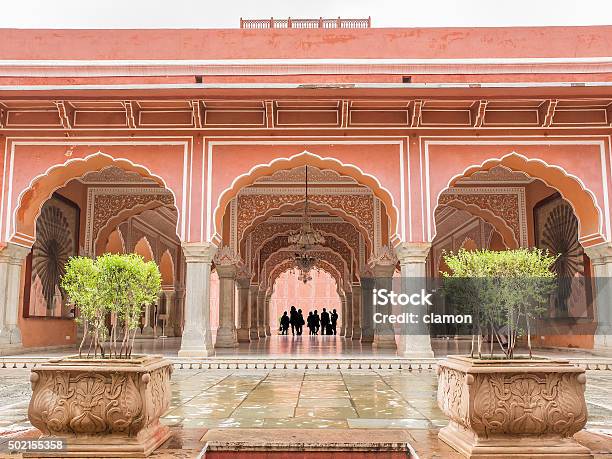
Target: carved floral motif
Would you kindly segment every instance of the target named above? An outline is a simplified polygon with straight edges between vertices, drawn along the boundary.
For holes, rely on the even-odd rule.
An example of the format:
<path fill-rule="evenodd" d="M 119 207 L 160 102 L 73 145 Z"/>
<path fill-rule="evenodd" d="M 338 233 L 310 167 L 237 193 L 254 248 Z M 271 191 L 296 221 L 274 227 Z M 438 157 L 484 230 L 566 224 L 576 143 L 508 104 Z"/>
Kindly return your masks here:
<path fill-rule="evenodd" d="M 586 425 L 587 413 L 584 392 L 586 379 L 584 371 L 565 362 L 547 361 L 521 361 L 501 362 L 481 361 L 458 357 L 451 357 L 439 364 L 439 373 L 437 398 L 439 407 L 451 419 L 451 424 L 440 432 L 440 438 L 461 451 L 467 442 L 471 453 L 486 445 L 488 451 L 499 446 L 501 454 L 509 443 L 508 438 L 520 439 L 522 447 L 551 447 L 550 457 L 557 457 L 560 445 L 573 446 L 572 436 Z M 509 450 L 505 450 L 506 457 L 512 457 Z M 577 451 L 582 448 L 576 443 Z"/>
<path fill-rule="evenodd" d="M 172 368 L 170 363 L 157 356 L 148 356 L 135 362 L 95 361 L 84 364 L 82 360 L 62 359 L 43 364 L 32 370 L 31 379 L 33 392 L 28 411 L 29 421 L 47 437 L 70 437 L 70 451 L 89 451 L 98 447 L 102 453 L 106 446 L 113 444 L 113 448 L 119 448 L 123 445 L 132 451 L 136 448 L 147 454 L 169 437 L 168 428 L 159 424 L 159 418 L 169 407 L 171 395 L 170 382 Z"/>
<path fill-rule="evenodd" d="M 238 198 L 237 221 L 237 239 L 241 240 L 247 227 L 258 217 L 273 209 L 277 209 L 286 204 L 292 204 L 302 202 L 304 198 L 302 194 L 240 194 Z M 372 241 L 374 237 L 374 225 L 373 196 L 369 194 L 336 194 L 324 195 L 314 194 L 309 197 L 309 201 L 315 204 L 324 204 L 336 209 L 340 209 L 357 220 L 367 231 Z"/>

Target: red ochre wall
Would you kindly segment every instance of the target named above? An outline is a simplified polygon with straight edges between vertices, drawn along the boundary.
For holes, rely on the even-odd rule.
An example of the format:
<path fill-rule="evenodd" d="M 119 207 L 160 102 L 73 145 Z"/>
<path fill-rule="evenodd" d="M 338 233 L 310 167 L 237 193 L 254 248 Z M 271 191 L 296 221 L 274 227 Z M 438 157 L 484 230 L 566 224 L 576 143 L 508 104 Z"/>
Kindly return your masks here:
<path fill-rule="evenodd" d="M 22 336 L 22 342 L 24 347 L 38 347 L 57 346 L 74 344 L 76 341 L 76 324 L 72 319 L 45 318 L 33 317 L 23 318 L 24 298 L 24 293 L 26 277 L 25 263 L 22 270 L 19 321 L 19 325 Z M 70 182 L 57 193 L 76 203 L 81 208 L 80 217 L 80 238 L 79 243 L 83 242 L 85 226 L 86 191 L 86 187 L 75 181 Z"/>

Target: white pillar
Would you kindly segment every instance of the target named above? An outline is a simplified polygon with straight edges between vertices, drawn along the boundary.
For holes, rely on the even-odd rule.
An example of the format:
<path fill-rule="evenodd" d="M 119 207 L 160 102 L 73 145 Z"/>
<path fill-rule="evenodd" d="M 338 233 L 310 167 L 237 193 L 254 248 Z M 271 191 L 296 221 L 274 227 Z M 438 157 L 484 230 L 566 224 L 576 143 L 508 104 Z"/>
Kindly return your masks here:
<path fill-rule="evenodd" d="M 258 319 L 258 310 L 257 306 L 258 290 L 258 285 L 250 285 L 249 300 L 250 321 L 249 334 L 250 340 L 259 340 Z"/>
<path fill-rule="evenodd" d="M 271 297 L 271 293 L 267 293 L 265 297 L 264 304 L 264 322 L 265 332 L 267 336 L 271 336 L 271 329 L 270 325 L 271 319 L 274 319 L 276 323 L 276 319 L 271 317 L 270 304 Z"/>
<path fill-rule="evenodd" d="M 229 264 L 225 265 L 220 264 L 216 264 L 216 268 L 219 278 L 219 326 L 217 331 L 215 347 L 220 348 L 230 348 L 238 346 L 236 334 L 235 321 L 235 277 L 237 270 L 237 266 Z"/>
<path fill-rule="evenodd" d="M 0 340 L 2 343 L 20 345 L 22 341 L 21 337 L 21 333 L 18 326 L 20 290 L 21 282 L 21 271 L 25 259 L 30 252 L 30 248 L 23 247 L 9 242 L 0 252 L 0 320 L 2 320 L 2 326 L 0 332 Z"/>
<path fill-rule="evenodd" d="M 174 331 L 174 324 L 176 320 L 175 294 L 175 290 L 164 290 L 163 292 L 165 299 L 165 308 L 164 313 L 165 315 L 165 319 L 163 327 L 163 334 L 170 337 L 175 336 Z"/>
<path fill-rule="evenodd" d="M 346 331 L 346 327 L 348 326 L 346 318 L 346 311 L 347 307 L 346 298 L 344 292 L 338 288 L 337 293 L 340 299 L 341 305 L 341 318 L 342 326 L 340 330 L 336 332 L 340 336 L 344 336 L 344 335 Z"/>
<path fill-rule="evenodd" d="M 585 252 L 590 259 L 592 264 L 595 281 L 595 293 L 594 297 L 595 309 L 595 316 L 597 323 L 597 327 L 594 339 L 594 349 L 604 351 L 612 351 L 612 243 L 604 243 L 595 246 L 584 248 Z"/>
<path fill-rule="evenodd" d="M 396 264 L 393 260 L 389 260 L 381 258 L 372 267 L 375 277 L 375 286 L 378 290 L 383 289 L 392 290 L 392 282 Z M 395 333 L 393 325 L 388 323 L 374 323 L 374 336 L 373 347 L 380 349 L 396 349 Z M 388 315 L 392 313 L 391 305 L 379 305 L 374 307 L 376 313 L 380 313 L 384 315 Z"/>
<path fill-rule="evenodd" d="M 352 340 L 360 340 L 362 336 L 361 321 L 361 312 L 362 290 L 360 284 L 353 284 L 352 299 Z"/>
<path fill-rule="evenodd" d="M 396 249 L 396 253 L 400 263 L 401 273 L 401 286 L 402 292 L 406 292 L 410 294 L 419 292 L 423 289 L 427 289 L 426 274 L 426 261 L 431 245 L 430 243 L 402 243 Z M 400 335 L 400 345 L 398 350 L 398 354 L 405 357 L 424 358 L 434 357 L 429 332 L 429 328 L 419 319 L 419 323 L 405 328 L 402 335 Z M 401 308 L 403 312 L 412 312 L 419 315 L 420 319 L 427 311 L 425 307 L 420 306 L 406 306 Z"/>
<path fill-rule="evenodd" d="M 249 331 L 249 302 L 250 280 L 250 276 L 241 276 L 237 278 L 236 282 L 238 290 L 238 323 L 237 336 L 238 342 L 250 342 Z"/>
<path fill-rule="evenodd" d="M 184 243 L 183 250 L 186 262 L 186 287 L 184 322 L 184 326 L 181 343 L 181 348 L 178 353 L 178 357 L 207 357 L 214 353 L 212 343 L 210 325 L 210 285 L 211 263 L 216 251 L 216 246 L 210 243 Z"/>
<path fill-rule="evenodd" d="M 265 288 L 263 289 L 260 288 L 258 292 L 257 301 L 258 331 L 258 335 L 261 339 L 266 337 L 265 321 L 265 299 L 266 293 Z"/>
<path fill-rule="evenodd" d="M 351 339 L 353 335 L 353 291 L 346 291 L 345 294 L 346 308 L 345 306 L 346 312 L 346 325 L 343 331 L 343 336 L 349 339 Z"/>
<path fill-rule="evenodd" d="M 374 310 L 372 299 L 374 284 L 375 284 L 374 275 L 370 270 L 365 270 L 360 273 L 360 281 L 362 293 L 361 296 L 361 343 L 372 343 L 374 338 L 374 331 L 373 316 Z"/>

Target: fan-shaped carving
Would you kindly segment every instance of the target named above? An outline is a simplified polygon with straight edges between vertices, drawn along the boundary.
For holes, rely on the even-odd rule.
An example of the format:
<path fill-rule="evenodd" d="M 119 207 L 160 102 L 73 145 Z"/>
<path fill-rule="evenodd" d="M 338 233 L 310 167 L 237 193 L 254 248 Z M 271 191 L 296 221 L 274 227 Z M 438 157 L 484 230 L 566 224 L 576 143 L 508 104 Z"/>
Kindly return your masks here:
<path fill-rule="evenodd" d="M 42 293 L 48 310 L 53 310 L 57 306 L 63 304 L 63 295 L 58 287 L 69 257 L 73 255 L 75 246 L 68 219 L 59 207 L 52 205 L 45 205 L 36 223 L 36 240 L 32 249 L 32 277 L 37 280 L 39 279 L 42 286 Z"/>

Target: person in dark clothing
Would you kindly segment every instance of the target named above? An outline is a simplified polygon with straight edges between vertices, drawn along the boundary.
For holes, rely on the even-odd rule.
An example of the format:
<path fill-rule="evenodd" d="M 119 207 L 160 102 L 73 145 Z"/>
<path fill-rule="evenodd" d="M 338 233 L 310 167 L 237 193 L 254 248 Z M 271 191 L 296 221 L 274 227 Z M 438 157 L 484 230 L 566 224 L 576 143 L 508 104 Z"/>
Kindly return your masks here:
<path fill-rule="evenodd" d="M 315 310 L 313 316 L 314 331 L 314 335 L 317 335 L 320 327 L 320 318 L 317 310 Z"/>
<path fill-rule="evenodd" d="M 331 321 L 331 326 L 333 335 L 336 335 L 337 333 L 337 329 L 336 331 L 338 317 L 339 317 L 336 311 L 336 309 L 333 309 L 330 319 Z"/>
<path fill-rule="evenodd" d="M 321 315 L 321 327 L 322 333 L 320 334 L 327 334 L 328 330 L 327 331 L 327 327 L 330 323 L 330 316 L 329 314 L 326 310 L 326 308 L 323 308 Z"/>
<path fill-rule="evenodd" d="M 307 322 L 307 326 L 309 329 L 309 335 L 313 335 L 315 334 L 314 329 L 313 317 L 313 313 L 314 312 L 310 311 L 306 320 Z"/>
<path fill-rule="evenodd" d="M 292 332 L 292 335 L 295 335 L 298 322 L 299 322 L 298 317 L 298 315 L 295 306 L 291 306 L 290 310 L 290 314 L 289 318 Z"/>
<path fill-rule="evenodd" d="M 297 321 L 296 330 L 298 335 L 302 335 L 302 328 L 305 323 L 301 309 L 298 309 L 297 312 Z"/>
<path fill-rule="evenodd" d="M 280 320 L 281 330 L 281 334 L 283 335 L 287 335 L 290 322 L 290 319 L 287 313 L 287 311 L 286 310 Z"/>

